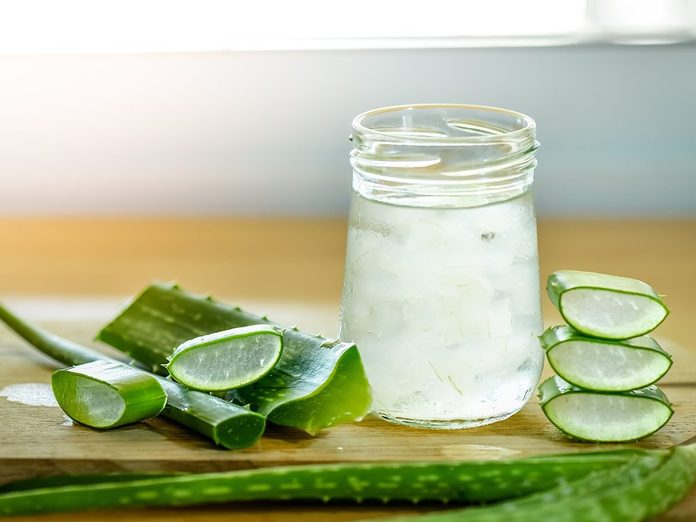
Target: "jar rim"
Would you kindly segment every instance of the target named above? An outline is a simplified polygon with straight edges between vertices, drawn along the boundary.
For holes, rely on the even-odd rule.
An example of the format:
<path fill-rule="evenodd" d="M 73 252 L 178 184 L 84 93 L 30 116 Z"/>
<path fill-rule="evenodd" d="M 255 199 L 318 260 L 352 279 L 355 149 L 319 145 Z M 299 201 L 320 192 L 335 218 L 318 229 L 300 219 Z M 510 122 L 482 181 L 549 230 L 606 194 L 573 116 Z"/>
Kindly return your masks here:
<path fill-rule="evenodd" d="M 414 143 L 434 145 L 469 145 L 486 143 L 492 140 L 521 138 L 535 132 L 536 122 L 529 116 L 520 112 L 493 106 L 470 104 L 448 103 L 423 103 L 388 106 L 374 109 L 358 114 L 352 121 L 352 127 L 354 131 L 366 137 L 404 143 Z M 436 109 L 468 110 L 485 112 L 505 116 L 522 123 L 521 127 L 508 130 L 500 129 L 485 134 L 468 136 L 457 136 L 439 135 L 435 136 L 403 134 L 373 128 L 365 124 L 366 119 L 385 114 L 403 112 L 413 110 L 433 110 Z"/>

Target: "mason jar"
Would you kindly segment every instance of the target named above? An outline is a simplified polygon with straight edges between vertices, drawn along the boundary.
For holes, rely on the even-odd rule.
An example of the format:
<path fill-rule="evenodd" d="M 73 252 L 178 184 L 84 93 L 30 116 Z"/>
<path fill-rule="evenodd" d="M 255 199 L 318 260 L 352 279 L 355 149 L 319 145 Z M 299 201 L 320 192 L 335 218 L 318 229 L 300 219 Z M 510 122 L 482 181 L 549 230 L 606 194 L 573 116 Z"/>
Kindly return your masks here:
<path fill-rule="evenodd" d="M 542 329 L 536 227 L 532 188 L 537 145 L 534 120 L 524 114 L 492 107 L 452 104 L 430 104 L 381 108 L 364 113 L 353 120 L 353 186 L 340 321 L 340 338 L 357 342 L 374 393 L 373 412 L 388 421 L 430 428 L 462 428 L 478 426 L 505 419 L 519 410 L 535 391 L 543 365 L 543 354 L 537 338 Z"/>

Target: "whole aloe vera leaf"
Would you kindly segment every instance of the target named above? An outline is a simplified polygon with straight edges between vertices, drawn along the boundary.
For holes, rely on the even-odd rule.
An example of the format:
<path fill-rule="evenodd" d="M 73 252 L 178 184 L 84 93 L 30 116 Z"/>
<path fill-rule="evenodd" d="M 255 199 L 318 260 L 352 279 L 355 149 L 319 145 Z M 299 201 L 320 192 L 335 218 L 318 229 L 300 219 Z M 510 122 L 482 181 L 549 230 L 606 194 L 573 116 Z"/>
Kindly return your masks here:
<path fill-rule="evenodd" d="M 488 507 L 473 508 L 420 515 L 391 518 L 389 522 L 501 522 L 535 522 L 541 520 L 552 520 L 556 522 L 642 522 L 664 512 L 686 496 L 696 481 L 696 445 L 672 447 L 665 455 L 658 452 L 646 452 L 620 467 L 594 472 L 579 480 L 562 484 L 553 489 Z"/>
<path fill-rule="evenodd" d="M 250 405 L 252 410 L 267 416 L 269 421 L 281 425 L 299 428 L 311 434 L 340 423 L 360 420 L 368 413 L 371 403 L 371 392 L 358 350 L 354 343 L 332 341 L 291 328 L 285 328 L 284 333 L 284 348 L 278 364 L 265 376 L 256 382 L 235 391 L 233 397 L 240 402 Z M 156 283 L 147 288 L 117 317 L 102 329 L 98 338 L 155 369 L 165 363 L 176 347 L 189 339 L 228 329 L 258 324 L 268 324 L 283 328 L 267 319 L 183 290 L 177 286 Z"/>
<path fill-rule="evenodd" d="M 172 381 L 160 376 L 155 376 L 167 395 L 167 403 L 162 413 L 166 417 L 194 430 L 228 449 L 239 449 L 250 446 L 262 435 L 265 428 L 265 417 L 219 398 L 205 393 L 192 391 Z M 3 322 L 37 349 L 56 360 L 67 365 L 77 365 L 99 360 L 122 362 L 58 336 L 25 321 L 0 305 L 0 318 Z"/>
<path fill-rule="evenodd" d="M 28 490 L 24 489 L 0 494 L 0 514 L 14 515 L 124 507 L 184 505 L 228 501 L 315 499 L 326 501 L 333 499 L 350 499 L 358 501 L 370 499 L 391 500 L 452 500 L 460 502 L 491 502 L 526 495 L 580 479 L 590 473 L 602 470 L 617 468 L 636 459 L 641 452 L 634 450 L 619 450 L 607 452 L 580 453 L 502 461 L 439 463 L 422 463 L 352 464 L 299 466 L 150 478 L 136 477 L 132 482 L 121 479 L 109 482 L 108 477 L 100 478 L 96 484 L 82 484 L 74 480 L 72 484 Z"/>

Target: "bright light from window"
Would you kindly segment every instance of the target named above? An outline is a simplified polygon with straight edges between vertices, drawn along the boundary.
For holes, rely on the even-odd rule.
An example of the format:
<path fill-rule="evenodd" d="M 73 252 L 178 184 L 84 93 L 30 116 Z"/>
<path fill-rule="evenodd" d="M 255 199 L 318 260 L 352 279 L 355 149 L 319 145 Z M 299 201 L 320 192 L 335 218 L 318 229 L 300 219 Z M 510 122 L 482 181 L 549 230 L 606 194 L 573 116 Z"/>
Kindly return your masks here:
<path fill-rule="evenodd" d="M 528 0 L 523 2 L 516 0 L 356 0 L 349 2 L 332 2 L 311 0 L 238 2 L 222 0 L 0 0 L 0 52 L 47 53 L 192 51 L 251 48 L 315 47 L 318 40 L 329 46 L 344 46 L 346 40 L 352 40 L 352 46 L 360 47 L 369 39 L 372 46 L 375 39 L 436 39 L 458 37 L 546 36 L 572 33 L 581 29 L 585 15 L 585 0 Z"/>
<path fill-rule="evenodd" d="M 605 0 L 355 0 L 348 3 L 311 0 L 263 0 L 243 2 L 230 0 L 0 0 L 0 53 L 84 53 L 202 51 L 240 49 L 401 47 L 429 47 L 467 45 L 512 45 L 585 40 L 594 33 L 588 13 L 588 2 L 596 7 Z M 613 20 L 645 3 L 659 4 L 662 0 L 625 0 L 619 11 L 613 10 L 607 15 Z M 668 0 L 672 13 L 665 16 L 671 20 L 676 5 L 693 4 L 696 0 Z"/>

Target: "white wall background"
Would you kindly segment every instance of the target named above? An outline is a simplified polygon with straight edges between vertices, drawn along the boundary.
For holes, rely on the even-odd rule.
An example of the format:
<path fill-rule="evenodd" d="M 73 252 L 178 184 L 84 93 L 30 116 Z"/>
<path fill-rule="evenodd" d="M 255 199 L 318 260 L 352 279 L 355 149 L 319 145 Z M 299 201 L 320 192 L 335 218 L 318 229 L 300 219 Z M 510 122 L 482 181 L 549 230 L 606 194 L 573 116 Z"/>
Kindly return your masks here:
<path fill-rule="evenodd" d="M 660 46 L 613 46 L 608 44 L 555 47 L 394 50 L 235 51 L 220 53 L 66 56 L 0 56 L 0 214 L 211 214 L 256 215 L 260 214 L 337 215 L 347 211 L 351 175 L 348 160 L 350 124 L 353 115 L 376 106 L 421 102 L 458 102 L 497 105 L 528 113 L 536 119 L 541 146 L 537 176 L 538 208 L 542 214 L 661 215 L 696 214 L 696 44 Z"/>

